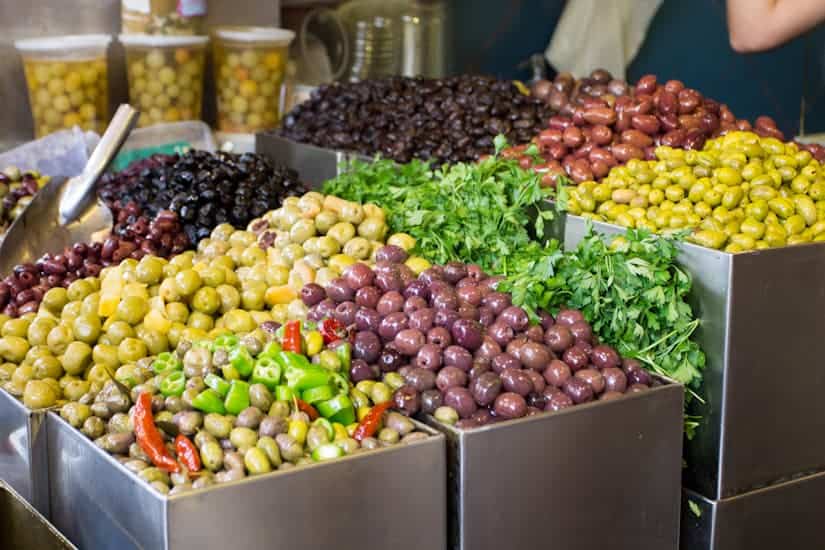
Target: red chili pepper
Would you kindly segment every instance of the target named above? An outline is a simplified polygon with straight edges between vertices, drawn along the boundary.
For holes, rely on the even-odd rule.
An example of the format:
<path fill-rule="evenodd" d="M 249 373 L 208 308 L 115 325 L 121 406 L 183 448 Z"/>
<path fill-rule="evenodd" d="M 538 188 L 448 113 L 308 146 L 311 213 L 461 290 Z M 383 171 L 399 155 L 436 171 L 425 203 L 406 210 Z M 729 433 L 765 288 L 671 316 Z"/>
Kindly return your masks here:
<path fill-rule="evenodd" d="M 365 416 L 354 431 L 353 438 L 357 441 L 361 442 L 364 438 L 371 437 L 377 431 L 384 413 L 392 406 L 392 400 L 374 406 Z"/>
<path fill-rule="evenodd" d="M 302 412 L 306 413 L 310 418 L 310 420 L 316 420 L 320 415 L 316 409 L 311 405 L 300 399 L 296 399 L 296 404 L 298 409 Z"/>
<path fill-rule="evenodd" d="M 201 462 L 197 448 L 191 440 L 183 434 L 179 434 L 175 440 L 175 447 L 179 459 L 190 472 L 198 472 L 201 468 Z"/>
<path fill-rule="evenodd" d="M 322 322 L 320 331 L 323 337 L 325 344 L 329 344 L 345 338 L 349 335 L 346 328 L 339 320 L 332 318 L 326 318 Z"/>
<path fill-rule="evenodd" d="M 180 472 L 180 467 L 170 454 L 164 443 L 163 437 L 155 424 L 152 412 L 152 396 L 146 392 L 141 392 L 134 407 L 133 420 L 136 439 L 140 447 L 148 456 L 154 465 L 167 472 Z"/>
<path fill-rule="evenodd" d="M 296 353 L 302 353 L 302 345 L 300 323 L 300 321 L 288 321 L 284 326 L 284 332 L 282 344 L 282 348 L 284 351 L 288 351 Z"/>

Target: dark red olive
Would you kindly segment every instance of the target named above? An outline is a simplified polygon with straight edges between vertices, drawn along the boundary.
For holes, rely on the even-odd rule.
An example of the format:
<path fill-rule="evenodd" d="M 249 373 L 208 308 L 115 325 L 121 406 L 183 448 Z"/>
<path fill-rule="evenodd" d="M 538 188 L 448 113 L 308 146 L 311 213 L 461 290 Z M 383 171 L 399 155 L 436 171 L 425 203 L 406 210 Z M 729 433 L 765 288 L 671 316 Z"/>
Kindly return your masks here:
<path fill-rule="evenodd" d="M 601 372 L 605 382 L 605 388 L 606 392 L 617 392 L 622 393 L 626 391 L 628 381 L 627 376 L 620 368 L 605 368 Z"/>
<path fill-rule="evenodd" d="M 573 346 L 564 351 L 562 357 L 563 361 L 570 367 L 573 372 L 575 372 L 586 367 L 589 362 L 588 354 L 581 348 L 577 346 Z"/>
<path fill-rule="evenodd" d="M 506 391 L 516 393 L 524 397 L 533 392 L 534 388 L 531 378 L 521 369 L 512 368 L 503 370 L 499 374 L 503 384 L 503 386 Z"/>
<path fill-rule="evenodd" d="M 459 300 L 475 306 L 480 306 L 482 299 L 482 294 L 478 287 L 474 284 L 470 284 L 457 289 L 456 292 Z"/>
<path fill-rule="evenodd" d="M 367 364 L 366 362 L 360 359 L 355 359 L 351 362 L 350 369 L 350 379 L 356 383 L 363 380 L 375 380 L 379 378 L 380 372 L 377 366 Z"/>
<path fill-rule="evenodd" d="M 511 305 L 511 301 L 509 295 L 499 292 L 491 292 L 482 298 L 481 305 L 489 307 L 493 312 L 497 316 L 502 313 L 505 309 Z"/>
<path fill-rule="evenodd" d="M 574 404 L 573 400 L 567 394 L 562 392 L 558 392 L 550 396 L 545 405 L 545 410 L 550 412 L 572 407 Z"/>
<path fill-rule="evenodd" d="M 468 275 L 467 266 L 459 262 L 449 262 L 444 267 L 444 278 L 453 285 Z"/>
<path fill-rule="evenodd" d="M 436 377 L 436 387 L 443 392 L 452 387 L 458 386 L 463 387 L 467 385 L 468 378 L 466 372 L 456 367 L 443 367 L 438 373 Z"/>
<path fill-rule="evenodd" d="M 346 268 L 343 273 L 343 278 L 351 289 L 355 290 L 372 285 L 375 278 L 375 272 L 364 263 L 358 262 Z"/>
<path fill-rule="evenodd" d="M 333 316 L 336 319 L 345 326 L 350 326 L 356 322 L 356 317 L 359 307 L 353 301 L 346 301 L 339 304 L 335 309 Z"/>
<path fill-rule="evenodd" d="M 590 359 L 595 366 L 601 369 L 618 367 L 621 363 L 619 355 L 614 348 L 606 345 L 597 345 L 591 350 Z"/>
<path fill-rule="evenodd" d="M 421 412 L 425 414 L 432 414 L 435 410 L 443 405 L 443 399 L 442 394 L 439 390 L 431 389 L 422 392 L 420 397 L 421 403 Z"/>
<path fill-rule="evenodd" d="M 375 256 L 376 262 L 402 263 L 407 260 L 408 256 L 407 252 L 401 247 L 394 245 L 386 245 L 379 248 L 376 252 Z"/>
<path fill-rule="evenodd" d="M 570 327 L 575 323 L 581 321 L 585 321 L 583 314 L 577 310 L 567 309 L 563 309 L 558 312 L 555 318 L 555 323 L 563 325 Z"/>
<path fill-rule="evenodd" d="M 591 368 L 578 370 L 574 375 L 575 377 L 584 381 L 590 385 L 595 395 L 598 395 L 604 391 L 606 383 L 603 376 L 599 370 Z"/>
<path fill-rule="evenodd" d="M 428 286 L 424 281 L 418 279 L 413 281 L 405 287 L 403 294 L 405 298 L 409 298 L 413 296 L 419 297 L 423 299 L 428 300 L 430 296 L 430 290 Z"/>
<path fill-rule="evenodd" d="M 347 283 L 343 277 L 338 277 L 328 282 L 326 286 L 326 292 L 329 298 L 330 298 L 336 302 L 342 302 L 352 300 L 354 297 L 354 291 Z"/>
<path fill-rule="evenodd" d="M 395 409 L 409 416 L 411 416 L 419 412 L 421 406 L 421 402 L 419 392 L 414 388 L 406 384 L 394 392 L 393 397 L 393 404 Z"/>
<path fill-rule="evenodd" d="M 429 331 L 434 325 L 436 313 L 435 310 L 426 307 L 408 314 L 409 316 L 408 326 L 425 332 Z"/>
<path fill-rule="evenodd" d="M 369 330 L 374 332 L 378 332 L 381 321 L 381 317 L 376 310 L 362 307 L 355 313 L 354 320 L 357 330 Z"/>
<path fill-rule="evenodd" d="M 366 362 L 371 364 L 378 360 L 381 352 L 381 341 L 377 334 L 371 331 L 357 331 L 352 348 L 353 358 L 362 359 Z"/>
<path fill-rule="evenodd" d="M 404 297 L 397 291 L 388 291 L 379 299 L 375 309 L 377 310 L 380 315 L 385 316 L 393 313 L 402 311 L 404 304 Z"/>
<path fill-rule="evenodd" d="M 509 306 L 502 311 L 497 318 L 497 322 L 503 322 L 513 330 L 518 331 L 524 330 L 528 326 L 529 318 L 526 312 L 522 308 L 515 306 Z"/>
<path fill-rule="evenodd" d="M 573 377 L 571 377 L 563 384 L 562 389 L 572 399 L 574 403 L 579 404 L 594 400 L 594 391 L 589 384 L 583 380 Z"/>
<path fill-rule="evenodd" d="M 638 393 L 646 391 L 650 389 L 649 386 L 641 383 L 634 383 L 628 388 L 627 393 Z"/>
<path fill-rule="evenodd" d="M 574 341 L 573 336 L 568 327 L 562 324 L 555 324 L 546 330 L 544 340 L 553 352 L 562 352 L 573 345 Z"/>
<path fill-rule="evenodd" d="M 523 371 L 530 379 L 533 385 L 533 391 L 537 393 L 542 393 L 545 388 L 547 384 L 542 375 L 538 371 L 528 369 Z"/>
<path fill-rule="evenodd" d="M 553 317 L 550 313 L 540 309 L 539 313 L 540 323 L 542 327 L 545 331 L 556 323 Z"/>
<path fill-rule="evenodd" d="M 541 371 L 548 365 L 551 359 L 551 354 L 545 345 L 532 341 L 527 341 L 519 348 L 519 358 L 524 366 L 529 369 L 533 369 Z"/>
<path fill-rule="evenodd" d="M 569 328 L 577 343 L 578 342 L 583 341 L 588 343 L 592 342 L 592 330 L 590 326 L 587 322 L 583 321 L 578 321 L 569 326 Z"/>
<path fill-rule="evenodd" d="M 403 311 L 408 315 L 420 310 L 429 309 L 427 300 L 421 297 L 417 296 L 410 296 L 405 299 L 403 307 Z M 434 311 L 430 310 L 433 316 L 434 318 Z"/>
<path fill-rule="evenodd" d="M 600 401 L 606 401 L 618 399 L 624 396 L 622 392 L 612 391 L 605 391 L 599 398 Z"/>
<path fill-rule="evenodd" d="M 471 351 L 478 349 L 481 345 L 483 340 L 482 333 L 482 326 L 476 321 L 468 319 L 458 319 L 453 324 L 451 330 L 451 335 L 455 343 L 464 347 Z"/>
<path fill-rule="evenodd" d="M 444 392 L 444 405 L 454 408 L 461 418 L 469 418 L 478 408 L 476 403 L 471 393 L 467 388 L 455 386 L 448 389 Z"/>
<path fill-rule="evenodd" d="M 506 392 L 499 395 L 496 399 L 494 405 L 494 411 L 497 416 L 504 419 L 513 419 L 525 416 L 527 411 L 527 404 L 523 396 L 510 392 Z"/>
<path fill-rule="evenodd" d="M 502 352 L 501 348 L 490 336 L 486 336 L 483 338 L 482 345 L 474 352 L 474 358 L 476 361 L 489 363 L 496 356 Z"/>
<path fill-rule="evenodd" d="M 434 344 L 425 343 L 421 346 L 417 353 L 414 363 L 416 366 L 422 368 L 436 372 L 442 365 L 442 353 L 440 348 Z"/>
<path fill-rule="evenodd" d="M 443 327 L 432 327 L 427 333 L 427 341 L 429 344 L 433 344 L 444 350 L 452 344 L 452 338 L 449 331 Z"/>
<path fill-rule="evenodd" d="M 513 329 L 510 325 L 500 320 L 498 320 L 487 328 L 487 333 L 495 342 L 501 346 L 505 346 L 514 338 L 515 334 Z"/>
<path fill-rule="evenodd" d="M 408 327 L 408 318 L 404 313 L 396 312 L 388 315 L 383 318 L 379 326 L 378 333 L 385 341 L 390 341 L 394 339 L 397 334 Z"/>
<path fill-rule="evenodd" d="M 447 366 L 454 366 L 466 371 L 469 371 L 473 365 L 473 357 L 471 353 L 461 346 L 454 345 L 450 345 L 443 351 L 443 364 Z"/>
<path fill-rule="evenodd" d="M 565 382 L 572 377 L 572 371 L 568 365 L 562 361 L 555 359 L 550 361 L 549 365 L 543 370 L 543 376 L 548 384 L 558 387 L 562 387 Z"/>
<path fill-rule="evenodd" d="M 404 358 L 396 349 L 385 347 L 381 352 L 377 362 L 379 367 L 382 372 L 390 372 L 397 371 L 403 364 Z"/>
<path fill-rule="evenodd" d="M 368 286 L 357 289 L 355 296 L 355 301 L 359 306 L 372 309 L 375 309 L 382 295 L 381 291 L 377 287 L 371 286 Z"/>
<path fill-rule="evenodd" d="M 497 373 L 501 374 L 504 370 L 521 369 L 522 364 L 518 359 L 509 353 L 503 352 L 493 357 L 490 363 L 492 370 Z"/>
<path fill-rule="evenodd" d="M 485 372 L 474 378 L 470 384 L 470 390 L 477 403 L 481 406 L 487 406 L 493 403 L 496 397 L 500 394 L 502 386 L 502 382 L 500 378 L 497 374 L 490 372 Z"/>
<path fill-rule="evenodd" d="M 488 327 L 494 323 L 496 318 L 494 312 L 489 307 L 485 306 L 480 306 L 477 308 L 478 320 L 483 326 Z"/>
<path fill-rule="evenodd" d="M 527 339 L 541 344 L 544 340 L 544 329 L 539 325 L 532 325 L 525 330 L 524 334 Z"/>
<path fill-rule="evenodd" d="M 640 368 L 632 370 L 626 373 L 627 379 L 627 383 L 632 386 L 637 384 L 641 384 L 646 386 L 650 386 L 652 379 L 648 371 Z"/>
<path fill-rule="evenodd" d="M 435 325 L 444 327 L 448 330 L 451 330 L 455 322 L 461 318 L 456 311 L 449 310 L 445 309 L 438 309 L 435 314 L 434 323 Z"/>
<path fill-rule="evenodd" d="M 393 341 L 397 350 L 403 354 L 410 356 L 416 356 L 421 348 L 426 344 L 426 338 L 421 330 L 407 328 L 397 333 Z"/>
<path fill-rule="evenodd" d="M 432 371 L 427 370 L 419 367 L 413 367 L 406 373 L 405 378 L 406 383 L 414 387 L 416 390 L 421 391 L 431 390 L 435 388 L 436 380 L 436 374 Z"/>
<path fill-rule="evenodd" d="M 326 295 L 323 287 L 314 283 L 305 284 L 301 291 L 301 298 L 304 304 L 309 307 L 316 305 L 324 299 Z"/>
<path fill-rule="evenodd" d="M 493 422 L 494 418 L 490 410 L 486 408 L 479 409 L 472 414 L 469 420 L 474 423 L 476 427 L 483 426 Z"/>

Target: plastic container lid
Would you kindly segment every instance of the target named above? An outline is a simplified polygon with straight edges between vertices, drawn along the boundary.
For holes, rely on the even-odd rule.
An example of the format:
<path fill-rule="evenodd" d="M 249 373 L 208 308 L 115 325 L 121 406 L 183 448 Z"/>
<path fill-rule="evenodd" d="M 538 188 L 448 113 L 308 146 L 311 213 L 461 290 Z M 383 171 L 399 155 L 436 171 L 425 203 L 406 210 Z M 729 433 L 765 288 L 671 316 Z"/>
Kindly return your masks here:
<path fill-rule="evenodd" d="M 110 35 L 100 34 L 86 34 L 84 35 L 69 35 L 41 38 L 35 38 L 19 40 L 14 42 L 15 48 L 23 53 L 46 53 L 65 52 L 68 54 L 79 51 L 105 51 L 111 42 L 112 38 Z"/>
<path fill-rule="evenodd" d="M 171 35 L 125 34 L 119 34 L 118 39 L 125 47 L 142 47 L 163 48 L 202 46 L 209 42 L 209 36 Z"/>
<path fill-rule="evenodd" d="M 256 43 L 254 42 L 267 43 L 273 43 L 279 46 L 286 46 L 290 44 L 295 37 L 295 33 L 291 30 L 272 27 L 225 27 L 216 29 L 215 34 L 218 38 L 231 41 Z"/>

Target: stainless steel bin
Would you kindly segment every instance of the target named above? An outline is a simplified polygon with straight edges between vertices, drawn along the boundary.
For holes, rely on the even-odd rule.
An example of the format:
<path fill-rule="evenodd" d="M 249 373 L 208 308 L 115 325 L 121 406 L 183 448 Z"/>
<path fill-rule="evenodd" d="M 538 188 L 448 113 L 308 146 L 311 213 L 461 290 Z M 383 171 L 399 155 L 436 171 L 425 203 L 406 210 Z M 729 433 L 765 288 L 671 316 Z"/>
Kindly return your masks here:
<path fill-rule="evenodd" d="M 341 173 L 341 168 L 349 161 L 355 159 L 370 161 L 370 157 L 348 152 L 329 149 L 293 141 L 279 136 L 274 133 L 258 133 L 255 139 L 255 149 L 256 153 L 262 154 L 279 163 L 298 171 L 302 181 L 314 189 L 318 189 L 324 181 L 334 178 Z"/>
<path fill-rule="evenodd" d="M 45 411 L 30 411 L 17 399 L 0 388 L 0 479 L 6 482 L 18 493 L 48 519 L 49 515 L 47 448 L 47 440 L 45 432 Z"/>
<path fill-rule="evenodd" d="M 61 534 L 36 510 L 5 482 L 0 482 L 0 548 L 18 550 L 77 550 L 74 546 Z"/>
<path fill-rule="evenodd" d="M 556 412 L 470 430 L 457 430 L 429 418 L 427 422 L 447 435 L 449 460 L 450 546 L 453 550 L 487 550 L 545 548 L 588 550 L 664 550 L 677 548 L 679 533 L 683 387 L 673 383 L 613 401 L 591 403 Z"/>
<path fill-rule="evenodd" d="M 336 548 L 360 548 L 380 550 L 446 549 L 446 458 L 444 436 L 422 425 L 435 436 L 412 444 L 392 447 L 327 462 L 250 478 L 172 497 L 161 495 L 53 412 L 47 416 L 52 519 L 56 527 L 81 548 L 172 550 L 196 548 L 267 549 L 278 550 Z"/>

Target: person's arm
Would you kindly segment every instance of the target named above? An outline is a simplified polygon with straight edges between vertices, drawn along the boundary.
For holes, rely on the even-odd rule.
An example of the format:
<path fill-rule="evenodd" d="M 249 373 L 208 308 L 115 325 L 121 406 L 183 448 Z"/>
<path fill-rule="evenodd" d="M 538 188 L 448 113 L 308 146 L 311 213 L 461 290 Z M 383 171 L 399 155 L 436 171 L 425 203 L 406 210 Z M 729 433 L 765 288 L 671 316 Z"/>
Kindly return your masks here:
<path fill-rule="evenodd" d="M 741 53 L 761 51 L 773 48 L 807 31 L 825 19 L 825 0 L 727 0 L 727 16 L 731 47 Z"/>

